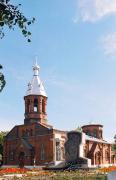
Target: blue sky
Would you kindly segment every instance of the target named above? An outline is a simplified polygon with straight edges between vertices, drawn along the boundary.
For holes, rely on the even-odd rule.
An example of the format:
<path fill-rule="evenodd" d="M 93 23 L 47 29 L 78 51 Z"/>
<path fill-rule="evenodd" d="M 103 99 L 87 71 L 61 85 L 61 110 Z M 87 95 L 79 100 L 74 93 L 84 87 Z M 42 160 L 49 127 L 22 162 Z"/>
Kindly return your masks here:
<path fill-rule="evenodd" d="M 0 63 L 5 67 L 3 71 L 7 82 L 6 86 L 0 95 L 0 130 L 10 130 L 14 125 L 23 123 L 24 117 L 24 102 L 23 98 L 27 89 L 27 84 L 31 79 L 33 74 L 32 69 L 35 55 L 38 55 L 38 62 L 41 68 L 40 75 L 46 89 L 48 100 L 47 110 L 49 123 L 58 129 L 70 130 L 82 125 L 90 123 L 99 123 L 104 125 L 104 135 L 105 139 L 112 140 L 116 132 L 116 29 L 116 4 L 115 0 L 88 0 L 39 0 L 31 1 L 23 0 L 17 1 L 13 0 L 14 3 L 21 3 L 22 5 L 21 9 L 27 17 L 36 17 L 36 22 L 30 28 L 32 35 L 32 42 L 28 44 L 17 28 L 14 31 L 6 30 L 6 35 L 0 42 Z"/>

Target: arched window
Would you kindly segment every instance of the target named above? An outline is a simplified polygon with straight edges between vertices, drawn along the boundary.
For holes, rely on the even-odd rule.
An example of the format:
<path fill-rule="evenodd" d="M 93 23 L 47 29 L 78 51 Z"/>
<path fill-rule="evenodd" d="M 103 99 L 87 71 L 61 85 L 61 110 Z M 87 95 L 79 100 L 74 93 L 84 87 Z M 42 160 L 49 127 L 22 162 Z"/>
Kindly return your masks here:
<path fill-rule="evenodd" d="M 40 155 L 41 157 L 40 156 L 41 160 L 45 160 L 45 149 L 43 144 L 41 146 L 41 150 Z"/>
<path fill-rule="evenodd" d="M 38 99 L 34 99 L 34 112 L 38 112 Z"/>
<path fill-rule="evenodd" d="M 45 113 L 45 103 L 43 98 L 42 101 L 42 112 Z"/>
<path fill-rule="evenodd" d="M 95 153 L 95 163 L 96 165 L 100 165 L 101 163 L 101 152 L 99 151 Z"/>
<path fill-rule="evenodd" d="M 89 130 L 87 130 L 86 133 L 88 136 L 91 136 L 91 132 L 90 134 Z"/>
<path fill-rule="evenodd" d="M 30 100 L 28 98 L 27 103 L 27 112 L 30 112 Z"/>
<path fill-rule="evenodd" d="M 14 152 L 12 150 L 10 153 L 9 159 L 12 161 L 14 160 Z"/>

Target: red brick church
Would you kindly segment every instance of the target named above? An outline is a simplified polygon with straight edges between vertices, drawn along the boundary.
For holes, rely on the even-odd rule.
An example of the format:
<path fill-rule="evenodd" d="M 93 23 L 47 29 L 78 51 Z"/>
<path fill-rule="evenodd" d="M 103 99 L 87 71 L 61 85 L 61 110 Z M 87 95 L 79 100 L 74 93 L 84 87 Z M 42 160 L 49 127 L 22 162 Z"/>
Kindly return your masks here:
<path fill-rule="evenodd" d="M 40 80 L 39 73 L 40 68 L 36 63 L 33 67 L 33 76 L 32 81 L 28 85 L 26 96 L 24 97 L 25 109 L 25 115 L 24 124 L 15 126 L 7 135 L 5 138 L 4 145 L 3 161 L 5 166 L 34 166 L 39 166 L 49 164 L 57 164 L 66 160 L 66 155 L 64 145 L 67 140 L 67 134 L 68 132 L 55 129 L 50 125 L 48 123 L 46 110 L 47 102 L 47 95 L 44 88 L 42 81 Z M 100 165 L 113 164 L 115 163 L 115 158 L 114 153 L 112 150 L 112 145 L 104 140 L 103 139 L 103 126 L 98 124 L 94 124 L 92 125 L 87 125 L 82 127 L 81 137 L 81 143 L 79 146 L 79 157 L 85 157 L 88 161 L 88 166 Z"/>

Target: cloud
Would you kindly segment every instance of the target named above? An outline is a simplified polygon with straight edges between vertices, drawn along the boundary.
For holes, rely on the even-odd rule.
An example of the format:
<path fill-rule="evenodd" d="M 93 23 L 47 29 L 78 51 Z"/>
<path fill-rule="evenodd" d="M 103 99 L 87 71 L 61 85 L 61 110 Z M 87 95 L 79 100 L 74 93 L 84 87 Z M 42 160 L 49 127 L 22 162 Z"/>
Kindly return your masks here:
<path fill-rule="evenodd" d="M 80 20 L 82 20 L 84 22 L 86 21 L 91 22 L 95 22 L 101 19 L 106 16 L 111 15 L 115 13 L 116 13 L 116 0 L 77 0 L 77 11 L 76 15 L 73 19 L 74 24 L 75 23 L 79 21 Z"/>
<path fill-rule="evenodd" d="M 116 56 L 116 32 L 112 32 L 114 33 L 106 34 L 108 35 L 104 36 L 100 39 L 104 52 L 104 54 L 112 58 L 115 58 Z"/>

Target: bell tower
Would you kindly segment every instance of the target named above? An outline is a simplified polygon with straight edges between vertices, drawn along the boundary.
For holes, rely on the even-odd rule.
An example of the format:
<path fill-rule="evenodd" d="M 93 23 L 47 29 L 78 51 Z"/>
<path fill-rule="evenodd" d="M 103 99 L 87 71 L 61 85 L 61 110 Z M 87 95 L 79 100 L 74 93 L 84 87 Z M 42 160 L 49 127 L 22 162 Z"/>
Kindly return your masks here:
<path fill-rule="evenodd" d="M 46 110 L 47 100 L 47 96 L 43 85 L 41 80 L 40 79 L 39 74 L 40 68 L 37 64 L 37 61 L 36 63 L 33 67 L 33 76 L 32 80 L 28 85 L 28 87 L 27 92 L 25 97 L 24 95 L 25 107 L 25 115 L 24 124 L 29 124 L 35 122 L 39 122 L 43 124 L 47 124 L 47 115 Z"/>

